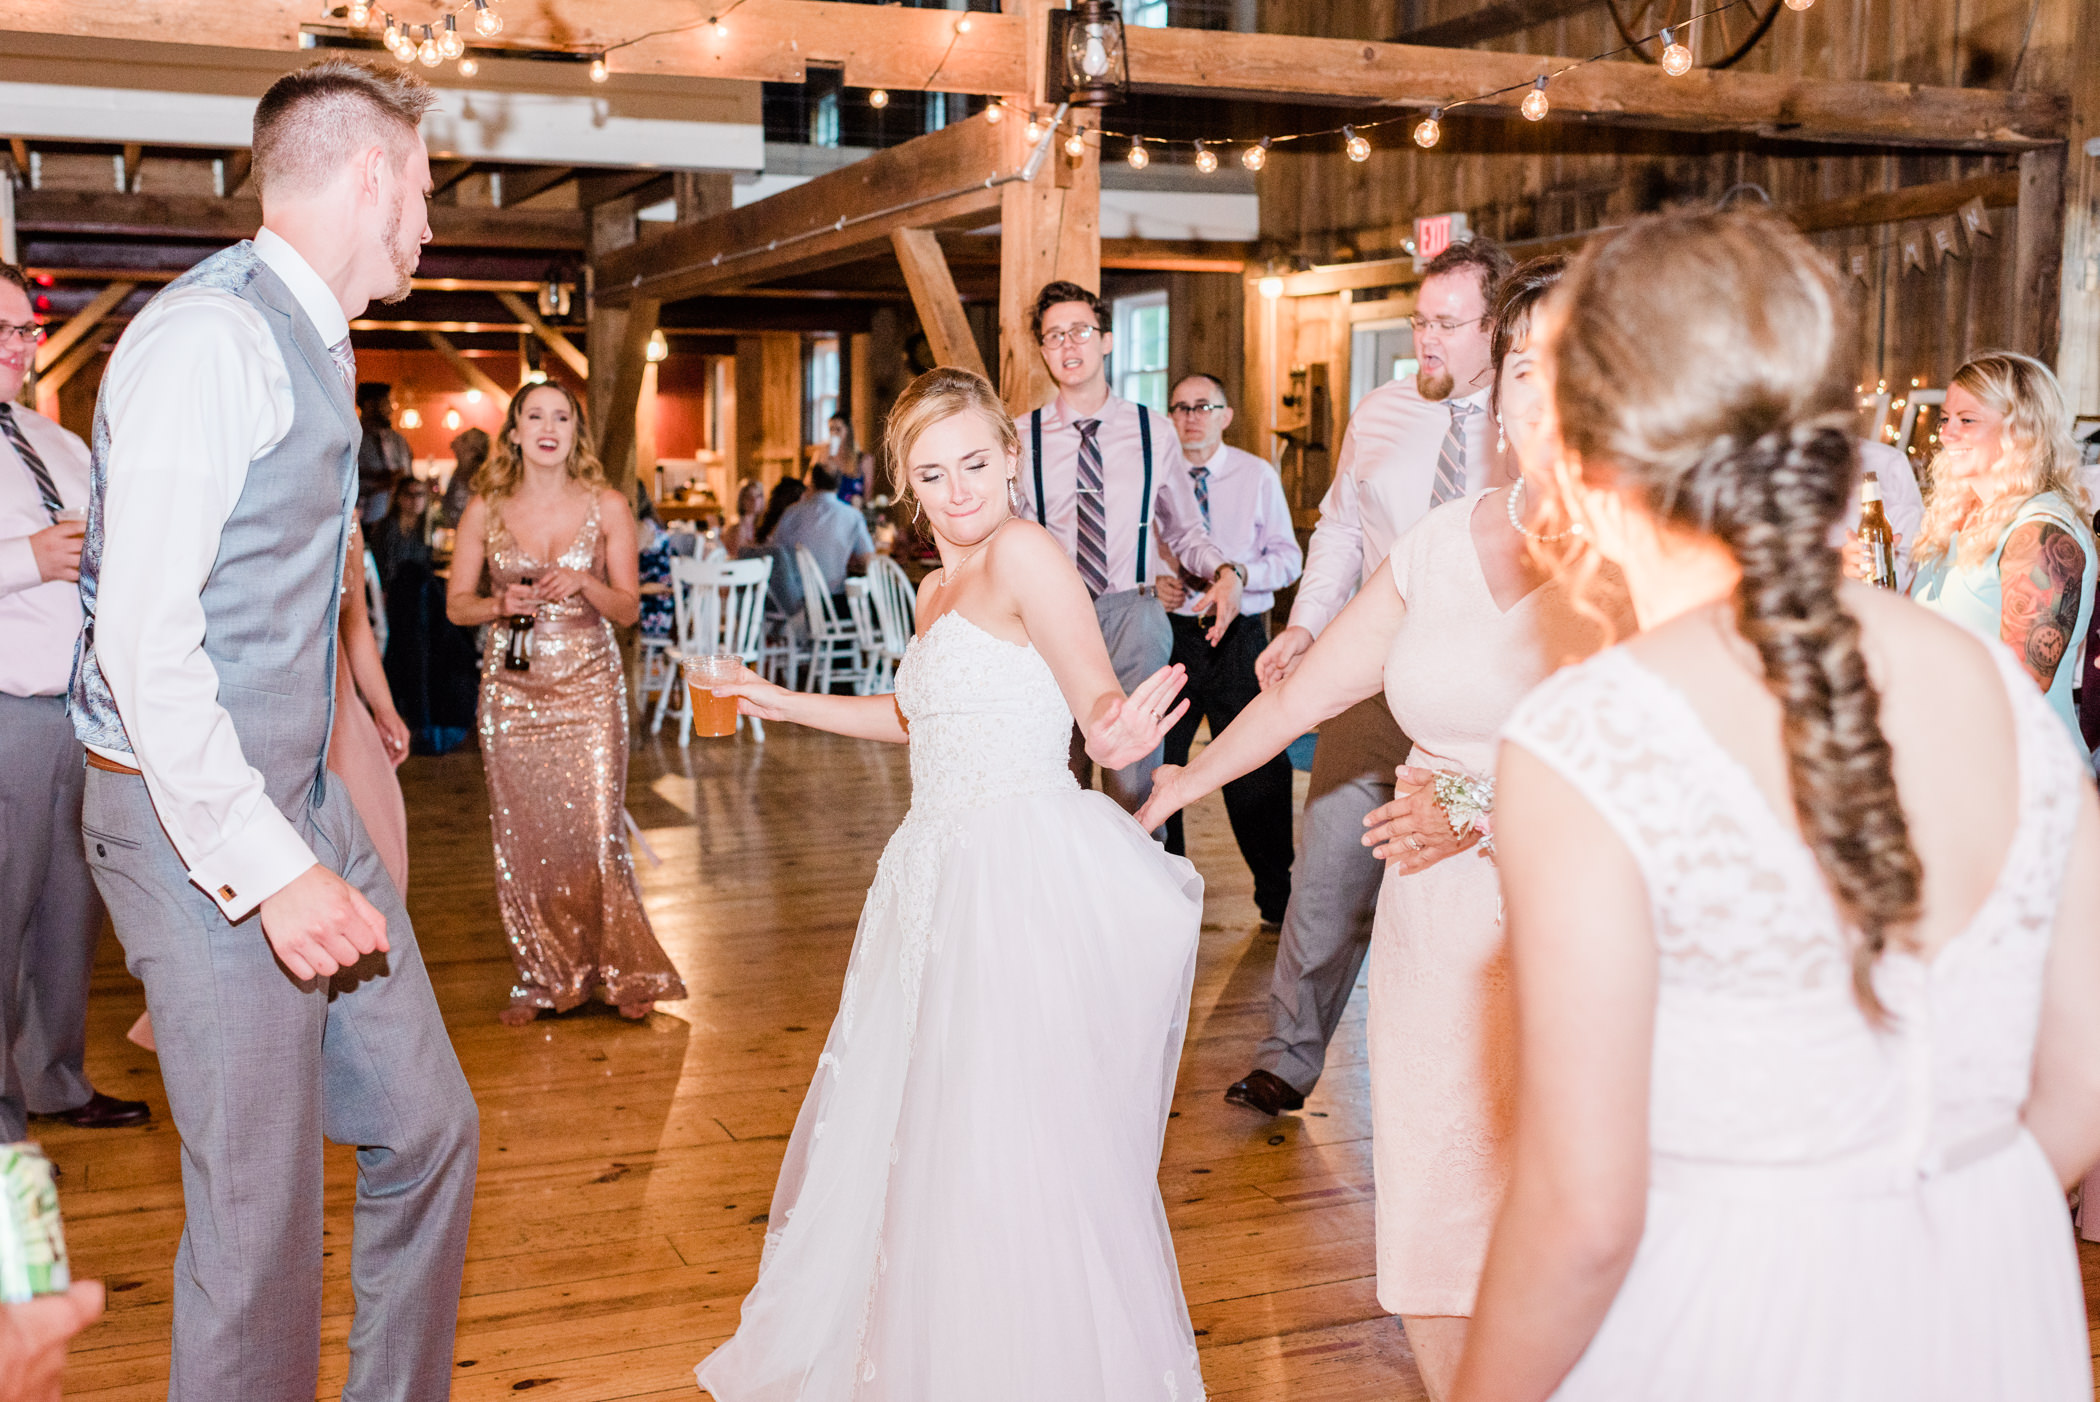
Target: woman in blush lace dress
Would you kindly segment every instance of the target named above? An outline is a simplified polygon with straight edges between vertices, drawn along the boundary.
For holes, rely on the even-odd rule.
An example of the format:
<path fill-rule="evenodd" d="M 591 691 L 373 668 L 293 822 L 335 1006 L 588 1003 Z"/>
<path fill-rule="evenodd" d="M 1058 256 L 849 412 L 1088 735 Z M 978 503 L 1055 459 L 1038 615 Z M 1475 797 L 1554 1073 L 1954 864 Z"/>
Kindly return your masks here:
<path fill-rule="evenodd" d="M 447 602 L 449 621 L 466 627 L 490 622 L 478 720 L 496 854 L 498 900 L 518 977 L 501 1019 L 512 1026 L 577 1007 L 598 991 L 627 1018 L 645 1018 L 656 1001 L 684 998 L 684 985 L 654 935 L 642 905 L 624 829 L 629 736 L 624 672 L 612 625 L 633 625 L 640 611 L 635 520 L 622 494 L 609 486 L 585 435 L 581 403 L 566 387 L 548 382 L 520 391 L 460 522 Z M 513 671 L 507 663 L 515 617 L 531 617 L 529 667 Z M 494 596 L 478 593 L 485 564 Z"/>
<path fill-rule="evenodd" d="M 1548 309 L 1545 330 L 1565 446 L 1564 495 L 1600 554 L 1621 566 L 1643 633 L 1547 681 L 1510 719 L 1499 759 L 1498 829 L 1518 1005 L 1520 1070 L 1511 1177 L 1454 1396 L 1477 1402 L 2090 1402 L 2093 1389 L 2083 1290 L 2063 1193 L 2100 1154 L 2100 805 L 2066 729 L 2011 652 L 1891 593 L 1843 580 L 1833 539 L 1855 480 L 1855 347 L 1841 279 L 1804 237 L 1774 215 L 1680 213 L 1651 217 L 1586 248 Z"/>
<path fill-rule="evenodd" d="M 1161 770 L 1139 822 L 1146 826 L 1255 766 L 1318 723 L 1379 691 L 1416 748 L 1398 774 L 1397 801 L 1370 814 L 1367 841 L 1388 864 L 1374 922 L 1370 960 L 1369 1042 L 1379 1303 L 1400 1317 L 1430 1397 L 1444 1397 L 1458 1360 L 1506 1175 L 1515 1050 L 1497 871 L 1476 822 L 1462 832 L 1435 799 L 1437 781 L 1468 780 L 1479 808 L 1493 803 L 1479 782 L 1492 771 L 1494 735 L 1524 694 L 1559 666 L 1586 656 L 1632 625 L 1619 594 L 1587 613 L 1544 563 L 1568 536 L 1544 441 L 1547 404 L 1532 311 L 1559 277 L 1563 260 L 1542 257 L 1515 269 L 1494 294 L 1495 411 L 1521 468 L 1518 483 L 1439 506 L 1397 542 L 1381 576 L 1357 595 L 1285 682 L 1260 696 L 1185 770 Z"/>
<path fill-rule="evenodd" d="M 1019 448 L 1010 417 L 981 376 L 944 368 L 915 380 L 888 418 L 891 469 L 935 532 L 944 565 L 921 585 L 915 637 L 889 697 L 812 696 L 747 678 L 736 690 L 747 713 L 910 746 L 913 806 L 883 854 L 858 931 L 839 1008 L 785 1155 L 759 1275 L 734 1336 L 696 1369 L 701 1386 L 724 1402 L 1196 1402 L 1203 1386 L 1156 1177 L 1187 1012 L 1201 912 L 1201 881 L 1186 861 L 1168 855 L 1109 798 L 1076 786 L 1066 748 L 1076 715 L 1095 762 L 1114 767 L 1151 751 L 1181 712 L 1178 669 L 1165 668 L 1126 697 L 1118 686 L 1084 584 L 1056 540 L 1010 510 Z"/>

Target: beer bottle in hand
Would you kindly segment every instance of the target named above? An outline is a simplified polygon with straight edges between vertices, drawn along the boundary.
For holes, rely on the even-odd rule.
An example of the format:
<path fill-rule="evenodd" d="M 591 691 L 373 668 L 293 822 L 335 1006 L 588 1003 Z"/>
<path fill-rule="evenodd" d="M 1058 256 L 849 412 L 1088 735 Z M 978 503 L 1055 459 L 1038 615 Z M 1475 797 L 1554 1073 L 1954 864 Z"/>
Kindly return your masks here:
<path fill-rule="evenodd" d="M 1864 474 L 1861 494 L 1862 506 L 1858 535 L 1868 557 L 1868 582 L 1892 590 L 1897 589 L 1895 537 L 1884 511 L 1877 473 Z"/>
<path fill-rule="evenodd" d="M 506 669 L 512 671 L 527 671 L 531 666 L 533 613 L 511 615 L 509 619 L 509 640 L 505 660 Z M 519 580 L 524 587 L 532 587 L 535 582 L 530 576 Z"/>

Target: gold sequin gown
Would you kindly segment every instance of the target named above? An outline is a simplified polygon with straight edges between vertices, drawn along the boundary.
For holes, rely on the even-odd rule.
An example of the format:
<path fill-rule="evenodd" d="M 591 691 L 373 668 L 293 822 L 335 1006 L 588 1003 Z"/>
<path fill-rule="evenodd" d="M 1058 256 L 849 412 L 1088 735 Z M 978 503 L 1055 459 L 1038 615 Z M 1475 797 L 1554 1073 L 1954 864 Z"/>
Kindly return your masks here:
<path fill-rule="evenodd" d="M 531 667 L 525 671 L 508 671 L 509 621 L 499 616 L 488 638 L 480 696 L 479 731 L 490 801 L 499 903 L 517 974 L 511 1005 L 567 1011 L 601 988 L 614 1004 L 683 999 L 686 989 L 644 914 L 623 826 L 629 749 L 625 681 L 612 626 L 580 595 L 540 606 L 532 632 Z M 606 578 L 604 535 L 595 503 L 572 543 L 551 563 L 529 557 L 492 509 L 486 556 L 494 594 L 557 565 Z"/>

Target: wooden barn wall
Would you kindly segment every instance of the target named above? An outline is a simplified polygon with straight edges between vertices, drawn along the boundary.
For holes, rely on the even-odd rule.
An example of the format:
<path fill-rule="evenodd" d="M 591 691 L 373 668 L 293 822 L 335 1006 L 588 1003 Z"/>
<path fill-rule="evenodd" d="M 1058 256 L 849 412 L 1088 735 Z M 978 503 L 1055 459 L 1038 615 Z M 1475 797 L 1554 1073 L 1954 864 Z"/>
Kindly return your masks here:
<path fill-rule="evenodd" d="M 1352 164 L 1337 149 L 1277 153 L 1260 179 L 1263 255 L 1325 263 L 1399 256 L 1417 214 L 1463 210 L 1476 231 L 1516 244 L 1584 233 L 1672 203 L 1757 198 L 1754 185 L 1782 208 L 2009 169 L 2015 157 L 1882 150 L 1589 127 L 1488 116 L 1453 116 L 1434 150 L 1413 146 L 1407 121 L 1377 129 L 1370 161 Z M 1768 35 L 1738 67 L 1823 77 L 2064 90 L 2073 82 L 2074 10 L 2085 9 L 2085 30 L 2100 29 L 2089 0 L 1824 0 L 1805 14 L 1783 10 Z M 2017 219 L 2009 206 L 1989 213 L 1995 234 L 1939 265 L 1903 272 L 1894 225 L 1825 232 L 1815 240 L 1835 255 L 1858 242 L 1878 245 L 1872 273 L 1859 292 L 1859 366 L 1862 379 L 1943 384 L 1964 357 L 1980 349 L 2015 343 Z M 1262 28 L 1274 32 L 1381 38 L 1478 10 L 1479 0 L 1263 0 Z M 1586 57 L 1622 43 L 1603 5 L 1482 45 L 1492 49 Z M 2074 394 L 2100 400 L 2100 377 L 2084 348 L 2096 325 L 2074 261 L 2063 294 Z M 2068 185 L 2073 198 L 2100 199 L 2087 157 L 2074 149 Z"/>

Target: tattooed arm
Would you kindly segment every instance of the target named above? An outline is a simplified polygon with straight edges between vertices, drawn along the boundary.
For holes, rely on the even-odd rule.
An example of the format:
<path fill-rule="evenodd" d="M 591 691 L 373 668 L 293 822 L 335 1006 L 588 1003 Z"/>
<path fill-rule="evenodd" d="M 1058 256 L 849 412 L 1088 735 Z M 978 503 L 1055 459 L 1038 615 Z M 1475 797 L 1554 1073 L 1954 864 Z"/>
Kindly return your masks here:
<path fill-rule="evenodd" d="M 2042 519 L 2023 523 L 2012 532 L 2000 558 L 2001 639 L 2014 650 L 2044 691 L 2051 686 L 2058 667 L 2080 642 L 2074 635 L 2081 604 L 2081 589 L 2086 560 L 2080 541 L 2070 530 L 2054 520 Z"/>

